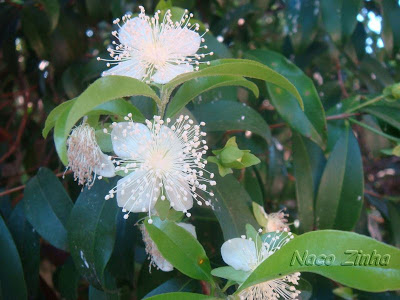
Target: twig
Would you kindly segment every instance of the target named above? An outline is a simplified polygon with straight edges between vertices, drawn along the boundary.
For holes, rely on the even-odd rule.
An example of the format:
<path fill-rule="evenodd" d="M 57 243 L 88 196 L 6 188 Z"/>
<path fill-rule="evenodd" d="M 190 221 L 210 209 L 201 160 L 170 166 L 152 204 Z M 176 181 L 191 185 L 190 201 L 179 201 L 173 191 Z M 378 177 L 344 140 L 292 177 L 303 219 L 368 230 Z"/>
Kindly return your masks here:
<path fill-rule="evenodd" d="M 329 116 L 326 117 L 326 120 L 335 120 L 346 119 L 353 116 L 361 115 L 361 113 L 343 113 L 341 114 Z M 283 122 L 281 123 L 280 123 L 269 125 L 270 129 L 279 128 L 284 126 L 288 124 Z"/>
<path fill-rule="evenodd" d="M 22 185 L 17 187 L 1 192 L 0 193 L 0 197 L 2 197 L 9 194 L 22 190 L 26 187 L 26 185 Z M 72 173 L 72 171 L 70 170 L 66 172 L 61 172 L 54 175 L 57 177 L 63 177 L 61 176 L 66 175 Z"/>
<path fill-rule="evenodd" d="M 23 118 L 21 122 L 17 133 L 17 137 L 15 141 L 8 151 L 0 158 L 0 163 L 4 162 L 8 157 L 12 155 L 17 148 L 20 143 L 22 136 L 23 133 L 28 120 L 28 116 L 29 116 L 27 111 L 26 109 Z"/>
<path fill-rule="evenodd" d="M 337 74 L 338 78 L 338 82 L 340 86 L 342 94 L 344 98 L 348 98 L 349 96 L 349 95 L 345 87 L 341 71 L 341 67 L 340 63 L 339 58 L 336 57 L 335 61 L 336 63 Z"/>

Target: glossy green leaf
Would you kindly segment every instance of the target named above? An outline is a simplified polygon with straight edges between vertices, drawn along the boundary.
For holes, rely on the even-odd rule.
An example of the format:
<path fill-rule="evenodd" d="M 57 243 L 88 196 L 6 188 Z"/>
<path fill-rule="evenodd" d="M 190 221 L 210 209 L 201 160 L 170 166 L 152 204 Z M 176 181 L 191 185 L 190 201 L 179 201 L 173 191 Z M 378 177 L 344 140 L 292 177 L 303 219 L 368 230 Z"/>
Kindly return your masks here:
<path fill-rule="evenodd" d="M 43 137 L 46 138 L 51 129 L 54 127 L 56 122 L 61 115 L 65 110 L 70 108 L 73 104 L 75 100 L 76 99 L 74 99 L 63 102 L 52 110 L 48 116 L 45 122 L 45 126 L 42 132 Z"/>
<path fill-rule="evenodd" d="M 314 201 L 320 179 L 325 163 L 325 159 L 323 151 L 315 144 L 307 139 L 296 133 L 294 133 L 292 138 L 293 160 L 294 173 L 296 180 L 296 196 L 298 208 L 298 217 L 300 221 L 300 229 L 302 232 L 314 230 Z"/>
<path fill-rule="evenodd" d="M 0 273 L 0 299 L 27 299 L 27 290 L 25 282 L 23 269 L 17 248 L 9 231 L 1 215 L 0 216 L 0 266 L 1 264 Z"/>
<path fill-rule="evenodd" d="M 148 85 L 143 82 L 133 78 L 122 76 L 106 76 L 97 80 L 86 89 L 75 101 L 67 115 L 63 115 L 59 118 L 66 118 L 62 127 L 60 124 L 60 135 L 62 130 L 64 130 L 63 135 L 56 138 L 64 141 L 60 143 L 58 151 L 60 157 L 64 164 L 66 164 L 67 160 L 65 148 L 65 141 L 68 135 L 70 131 L 77 121 L 101 104 L 108 102 L 108 101 L 128 96 L 140 95 L 152 98 L 157 102 L 161 101 L 156 94 Z"/>
<path fill-rule="evenodd" d="M 315 220 L 317 228 L 322 229 L 327 229 L 332 228 L 346 230 L 350 230 L 355 226 L 361 211 L 363 200 L 363 194 L 364 184 L 362 160 L 360 150 L 357 141 L 350 126 L 340 138 L 337 142 L 329 157 L 321 178 L 316 201 Z"/>
<path fill-rule="evenodd" d="M 179 271 L 192 278 L 212 282 L 211 269 L 209 260 L 202 246 L 191 233 L 172 222 L 167 220 L 162 221 L 157 217 L 153 217 L 153 224 L 149 224 L 146 220 L 145 225 L 148 232 L 153 241 L 156 243 L 158 249 L 164 258 L 172 264 Z"/>
<path fill-rule="evenodd" d="M 132 114 L 132 118 L 134 122 L 144 122 L 145 118 L 141 112 L 133 105 L 129 102 L 123 99 L 115 99 L 96 106 L 89 114 L 105 114 L 116 115 L 124 117 L 128 115 L 130 113 Z"/>
<path fill-rule="evenodd" d="M 220 267 L 212 270 L 212 275 L 218 277 L 222 278 L 236 282 L 240 282 L 238 283 L 244 282 L 249 275 L 249 272 L 246 272 L 241 270 L 237 270 L 230 266 L 226 266 L 224 267 Z"/>
<path fill-rule="evenodd" d="M 238 76 L 219 76 L 208 78 L 209 77 L 201 78 L 196 78 L 186 82 L 180 87 L 168 105 L 166 116 L 171 118 L 175 116 L 183 107 L 197 96 L 204 92 L 215 88 L 227 86 L 239 86 L 247 88 L 252 91 L 256 98 L 259 94 L 257 85 L 252 82 L 247 80 L 242 77 Z"/>
<path fill-rule="evenodd" d="M 25 214 L 23 201 L 22 199 L 15 207 L 7 221 L 10 233 L 11 233 L 19 254 L 24 272 L 24 277 L 29 295 L 36 297 L 39 280 L 40 247 L 39 236 L 36 231 L 27 220 Z"/>
<path fill-rule="evenodd" d="M 154 296 L 146 299 L 151 300 L 216 300 L 221 299 L 215 297 L 206 295 L 191 293 L 180 292 L 176 292 L 174 293 L 168 293 Z"/>
<path fill-rule="evenodd" d="M 400 250 L 365 236 L 350 232 L 331 230 L 323 230 L 306 233 L 295 238 L 280 249 L 258 266 L 240 287 L 238 292 L 255 284 L 296 272 L 310 272 L 322 275 L 349 287 L 367 291 L 375 292 L 400 289 Z M 351 257 L 351 253 L 360 251 L 365 255 L 357 260 L 356 255 Z M 380 255 L 380 259 L 373 259 L 376 255 Z M 351 262 L 355 263 L 352 267 Z"/>
<path fill-rule="evenodd" d="M 93 286 L 101 288 L 104 284 L 104 270 L 111 256 L 113 250 L 116 237 L 116 224 L 115 219 L 117 215 L 118 209 L 116 202 L 113 198 L 107 201 L 103 198 L 116 183 L 118 178 L 112 178 L 108 184 L 105 180 L 97 180 L 90 190 L 86 188 L 81 192 L 72 210 L 68 223 L 68 240 L 70 248 L 70 252 L 76 267 L 80 274 L 86 278 Z"/>
<path fill-rule="evenodd" d="M 261 62 L 278 71 L 289 80 L 294 83 L 302 98 L 304 103 L 304 112 L 299 105 L 296 99 L 289 93 L 277 85 L 268 83 L 268 90 L 273 104 L 283 119 L 295 130 L 304 136 L 312 140 L 323 148 L 326 138 L 326 126 L 325 113 L 316 89 L 311 79 L 306 76 L 299 68 L 280 54 L 269 50 L 255 50 L 247 53 L 248 57 L 253 58 Z"/>
<path fill-rule="evenodd" d="M 179 85 L 191 79 L 203 77 L 227 75 L 240 76 L 259 79 L 276 85 L 289 92 L 294 95 L 302 108 L 303 103 L 300 95 L 294 85 L 283 76 L 266 66 L 255 61 L 243 59 L 222 59 L 220 60 L 216 60 L 212 62 L 211 66 L 205 68 L 198 71 L 184 74 L 178 76 L 165 85 L 165 88 L 171 91 Z"/>
<path fill-rule="evenodd" d="M 196 106 L 195 110 L 193 112 L 197 120 L 206 122 L 205 131 L 209 132 L 233 130 L 248 130 L 262 137 L 269 143 L 271 139 L 271 133 L 268 125 L 258 112 L 246 105 L 238 102 L 223 100 L 212 102 Z"/>
<path fill-rule="evenodd" d="M 28 182 L 25 190 L 24 205 L 26 217 L 29 222 L 41 236 L 54 246 L 63 250 L 68 250 L 67 233 L 66 226 L 73 204 L 60 181 L 53 172 L 45 168 L 40 168 L 36 176 Z"/>
<path fill-rule="evenodd" d="M 217 184 L 211 188 L 215 195 L 213 200 L 214 209 L 213 211 L 217 218 L 223 231 L 224 239 L 226 240 L 240 236 L 245 234 L 245 228 L 246 224 L 250 224 L 256 227 L 258 227 L 257 223 L 250 210 L 252 201 L 249 195 L 241 184 L 237 181 L 233 175 L 227 175 L 223 177 L 216 175 L 216 179 Z M 209 171 L 217 174 L 215 165 L 208 165 Z"/>

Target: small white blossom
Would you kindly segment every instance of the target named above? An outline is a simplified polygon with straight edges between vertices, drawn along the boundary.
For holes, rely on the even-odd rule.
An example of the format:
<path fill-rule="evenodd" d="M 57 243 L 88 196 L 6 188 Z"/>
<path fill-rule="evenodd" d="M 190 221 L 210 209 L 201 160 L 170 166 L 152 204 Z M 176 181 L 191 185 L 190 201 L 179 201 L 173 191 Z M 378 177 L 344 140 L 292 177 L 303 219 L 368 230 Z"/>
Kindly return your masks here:
<path fill-rule="evenodd" d="M 200 36 L 197 32 L 200 28 L 200 24 L 191 24 L 190 20 L 193 15 L 185 11 L 179 22 L 172 21 L 172 15 L 170 10 L 167 10 L 161 21 L 160 18 L 160 11 L 156 12 L 153 17 L 146 16 L 144 7 L 139 6 L 141 12 L 138 16 L 133 18 L 129 15 L 122 16 L 122 26 L 120 25 L 121 19 L 114 20 L 114 24 L 119 25 L 119 30 L 111 33 L 117 38 L 119 42 L 112 42 L 116 47 L 107 49 L 112 59 L 108 61 L 107 66 L 117 65 L 107 71 L 103 72 L 103 76 L 112 75 L 119 75 L 132 77 L 140 80 L 144 80 L 148 83 L 152 82 L 160 84 L 164 84 L 181 74 L 198 70 L 201 63 L 205 63 L 209 64 L 209 62 L 200 62 L 200 60 L 214 53 L 200 54 L 196 52 L 201 48 L 207 49 L 207 46 L 200 46 L 204 40 L 204 34 Z"/>
<path fill-rule="evenodd" d="M 277 231 L 263 236 L 264 239 L 261 245 L 257 245 L 254 241 L 245 237 L 232 239 L 227 241 L 222 245 L 221 250 L 222 257 L 225 263 L 237 270 L 247 271 L 249 276 L 261 263 L 270 257 L 293 238 L 293 234 L 286 230 L 282 232 Z M 300 276 L 300 272 L 295 273 L 275 279 L 260 283 L 245 289 L 239 294 L 240 300 L 260 300 L 264 299 L 277 300 L 281 298 L 286 299 L 296 299 L 300 293 L 295 287 L 298 283 Z"/>
<path fill-rule="evenodd" d="M 115 176 L 115 168 L 109 157 L 101 151 L 97 143 L 95 135 L 95 130 L 86 123 L 84 123 L 73 129 L 67 141 L 67 151 L 68 163 L 67 170 L 70 169 L 73 171 L 75 181 L 82 185 L 86 184 L 89 188 L 93 185 L 97 175 L 100 177 L 111 177 Z"/>
<path fill-rule="evenodd" d="M 151 238 L 144 224 L 140 224 L 140 230 L 141 230 L 146 252 L 149 257 L 150 261 L 149 267 L 153 266 L 165 272 L 173 271 L 173 266 L 165 259 L 159 251 L 157 246 Z M 181 227 L 193 235 L 197 239 L 195 228 L 193 225 L 186 223 L 177 223 L 177 225 Z"/>
<path fill-rule="evenodd" d="M 129 116 L 124 119 L 131 121 L 112 124 L 111 137 L 114 151 L 117 156 L 115 161 L 117 165 L 116 170 L 128 175 L 118 181 L 117 186 L 113 188 L 105 198 L 110 199 L 116 195 L 118 204 L 126 212 L 125 219 L 130 212 L 149 212 L 150 217 L 157 200 L 169 201 L 170 205 L 177 211 L 181 211 L 190 217 L 189 209 L 193 207 L 193 202 L 197 201 L 198 205 L 211 205 L 211 201 L 204 198 L 196 192 L 200 190 L 213 197 L 213 192 L 207 192 L 207 185 L 216 185 L 215 181 L 211 180 L 215 175 L 204 169 L 207 161 L 202 157 L 208 148 L 203 138 L 206 134 L 199 129 L 206 124 L 197 125 L 187 116 L 180 116 L 174 123 L 168 118 L 165 123 L 159 116 L 154 116 L 154 122 L 146 121 L 146 125 L 139 123 L 134 123 Z"/>

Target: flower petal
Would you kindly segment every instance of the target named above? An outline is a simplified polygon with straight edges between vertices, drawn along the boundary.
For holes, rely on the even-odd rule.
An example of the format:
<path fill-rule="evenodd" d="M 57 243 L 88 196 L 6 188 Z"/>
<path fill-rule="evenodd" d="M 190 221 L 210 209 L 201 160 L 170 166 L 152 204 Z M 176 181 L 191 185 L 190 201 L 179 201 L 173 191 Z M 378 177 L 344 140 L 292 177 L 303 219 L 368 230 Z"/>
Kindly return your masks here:
<path fill-rule="evenodd" d="M 140 80 L 145 76 L 146 70 L 142 63 L 138 60 L 132 57 L 128 60 L 119 62 L 116 66 L 110 69 L 103 72 L 101 76 L 117 75 L 131 77 Z"/>
<path fill-rule="evenodd" d="M 151 133 L 147 126 L 143 124 L 139 123 L 127 122 L 120 122 L 112 128 L 111 137 L 113 146 L 113 150 L 115 154 L 122 158 L 126 158 L 133 159 L 142 158 L 146 155 L 145 151 L 148 144 L 151 140 Z"/>
<path fill-rule="evenodd" d="M 255 244 L 254 242 L 247 239 L 238 238 L 234 238 L 227 241 L 222 245 L 221 250 L 221 254 L 223 259 L 225 263 L 231 266 L 237 270 L 249 271 L 257 265 L 257 254 Z"/>
<path fill-rule="evenodd" d="M 155 176 L 152 176 L 148 171 L 140 170 L 136 170 L 127 176 L 119 180 L 117 184 L 117 200 L 118 206 L 123 208 L 130 212 L 145 212 L 152 211 L 158 199 L 160 192 L 159 183 L 160 185 L 160 179 Z"/>
<path fill-rule="evenodd" d="M 134 48 L 139 49 L 146 43 L 150 42 L 152 38 L 152 29 L 147 21 L 138 17 L 136 17 L 127 21 L 120 29 L 118 35 L 120 43 L 127 46 Z"/>
<path fill-rule="evenodd" d="M 192 197 L 189 185 L 186 179 L 180 175 L 176 175 L 170 174 L 169 177 L 165 179 L 166 184 L 165 185 L 165 189 L 167 198 L 170 202 L 172 207 L 177 211 L 187 211 L 193 207 L 193 197 Z"/>
<path fill-rule="evenodd" d="M 155 74 L 152 76 L 152 80 L 156 83 L 160 84 L 164 84 L 167 83 L 177 76 L 185 73 L 192 72 L 193 70 L 193 66 L 188 64 L 183 64 L 177 65 L 167 64 L 167 65 L 157 70 Z"/>
<path fill-rule="evenodd" d="M 101 152 L 101 165 L 100 167 L 96 167 L 94 171 L 95 171 L 96 174 L 105 177 L 111 177 L 115 176 L 115 167 L 114 165 L 108 157 L 109 156 Z"/>
<path fill-rule="evenodd" d="M 200 35 L 196 32 L 187 28 L 172 28 L 174 29 L 164 30 L 159 37 L 160 42 L 163 46 L 164 50 L 168 52 L 171 58 L 178 58 L 184 56 L 193 56 L 197 52 L 199 48 L 201 43 L 201 39 Z"/>

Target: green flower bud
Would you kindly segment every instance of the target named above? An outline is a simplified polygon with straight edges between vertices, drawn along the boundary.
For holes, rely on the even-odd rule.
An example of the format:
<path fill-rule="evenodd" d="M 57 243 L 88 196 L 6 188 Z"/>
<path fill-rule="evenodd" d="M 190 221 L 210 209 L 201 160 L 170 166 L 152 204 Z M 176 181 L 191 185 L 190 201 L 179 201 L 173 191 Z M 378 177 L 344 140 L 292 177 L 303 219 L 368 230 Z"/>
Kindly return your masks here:
<path fill-rule="evenodd" d="M 256 156 L 250 153 L 250 150 L 242 150 L 238 148 L 236 141 L 236 137 L 231 137 L 227 142 L 224 148 L 219 150 L 214 150 L 213 153 L 215 156 L 208 157 L 208 161 L 214 163 L 218 165 L 220 175 L 224 176 L 233 172 L 232 169 L 242 169 L 259 163 L 260 161 Z"/>

